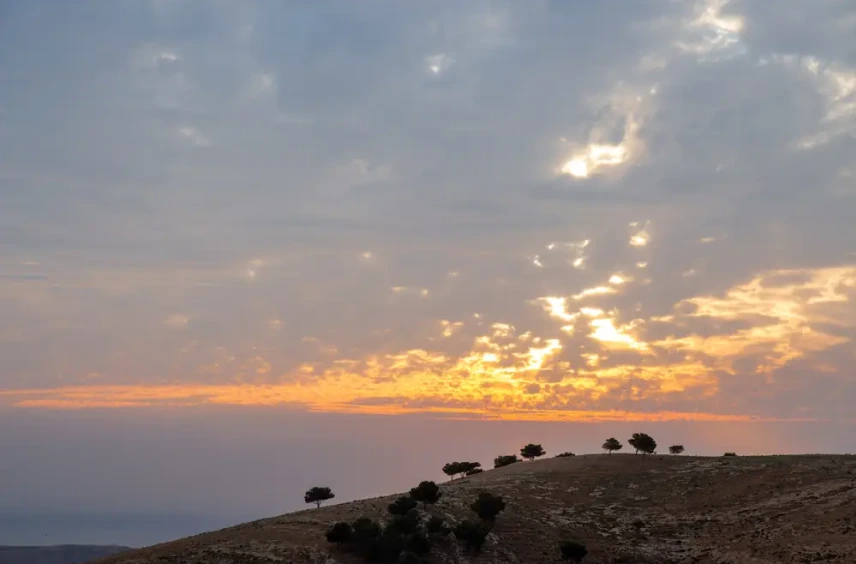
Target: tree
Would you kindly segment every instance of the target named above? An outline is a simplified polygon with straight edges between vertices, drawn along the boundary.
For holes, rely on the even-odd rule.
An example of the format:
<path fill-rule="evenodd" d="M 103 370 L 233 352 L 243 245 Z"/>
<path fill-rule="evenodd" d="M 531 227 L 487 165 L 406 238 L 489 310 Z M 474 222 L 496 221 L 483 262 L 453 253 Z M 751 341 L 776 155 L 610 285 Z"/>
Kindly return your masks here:
<path fill-rule="evenodd" d="M 428 553 L 431 548 L 431 541 L 423 530 L 417 530 L 408 536 L 406 542 L 406 549 L 409 551 L 418 555 L 423 555 Z"/>
<path fill-rule="evenodd" d="M 357 553 L 368 559 L 374 558 L 378 550 L 378 543 L 382 533 L 382 528 L 377 522 L 365 517 L 361 517 L 352 523 L 352 533 L 349 540 L 350 547 Z"/>
<path fill-rule="evenodd" d="M 576 541 L 566 541 L 560 544 L 560 548 L 561 556 L 563 560 L 576 563 L 580 563 L 584 559 L 588 552 L 584 544 Z"/>
<path fill-rule="evenodd" d="M 622 449 L 623 445 L 616 439 L 613 437 L 606 440 L 602 446 L 604 450 L 608 451 L 608 454 L 611 454 L 612 451 L 617 451 Z"/>
<path fill-rule="evenodd" d="M 673 445 L 669 447 L 669 452 L 674 455 L 677 455 L 683 453 L 685 449 L 683 445 Z"/>
<path fill-rule="evenodd" d="M 448 463 L 443 466 L 442 471 L 452 479 L 459 474 L 463 477 L 468 472 L 480 467 L 482 465 L 478 462 L 459 462 L 454 462 Z"/>
<path fill-rule="evenodd" d="M 420 517 L 418 511 L 412 508 L 410 511 L 403 515 L 396 515 L 387 523 L 384 529 L 386 531 L 396 531 L 404 535 L 407 535 L 416 531 L 420 525 Z"/>
<path fill-rule="evenodd" d="M 407 496 L 401 496 L 388 506 L 388 512 L 393 515 L 405 515 L 417 506 L 417 501 L 411 497 Z"/>
<path fill-rule="evenodd" d="M 546 453 L 540 444 L 531 444 L 531 443 L 521 448 L 520 453 L 522 457 L 531 461 L 538 457 L 545 455 Z"/>
<path fill-rule="evenodd" d="M 647 454 L 652 454 L 656 451 L 657 445 L 656 441 L 651 437 L 644 433 L 634 433 L 632 437 L 628 442 L 632 446 L 635 448 L 637 453 L 642 451 L 643 457 Z"/>
<path fill-rule="evenodd" d="M 723 456 L 730 457 L 734 457 L 738 455 L 734 452 L 725 452 Z"/>
<path fill-rule="evenodd" d="M 568 457 L 572 457 L 576 456 L 575 453 L 571 452 L 565 452 L 555 455 L 555 458 Z"/>
<path fill-rule="evenodd" d="M 337 522 L 330 528 L 326 534 L 327 541 L 339 545 L 350 540 L 353 530 L 350 524 L 343 522 Z"/>
<path fill-rule="evenodd" d="M 454 534 L 456 538 L 464 543 L 467 550 L 471 550 L 476 553 L 479 552 L 492 528 L 489 523 L 479 523 L 468 520 L 466 520 L 457 524 L 454 530 Z"/>
<path fill-rule="evenodd" d="M 422 481 L 418 486 L 410 490 L 410 495 L 415 501 L 423 503 L 423 506 L 432 505 L 438 502 L 441 496 L 441 493 L 438 485 L 432 481 Z"/>
<path fill-rule="evenodd" d="M 475 501 L 470 505 L 470 509 L 476 513 L 482 520 L 486 521 L 493 522 L 498 514 L 504 510 L 506 505 L 502 496 L 496 496 L 487 492 L 481 492 Z"/>
<path fill-rule="evenodd" d="M 494 468 L 498 468 L 510 465 L 518 462 L 521 460 L 515 455 L 498 455 L 494 460 Z"/>
<path fill-rule="evenodd" d="M 448 535 L 451 529 L 447 527 L 444 521 L 441 517 L 437 516 L 432 516 L 426 524 L 426 529 L 428 533 L 434 535 L 443 536 Z"/>
<path fill-rule="evenodd" d="M 304 499 L 305 503 L 316 503 L 316 506 L 320 508 L 321 502 L 332 499 L 336 496 L 329 487 L 313 487 L 305 493 Z"/>
<path fill-rule="evenodd" d="M 443 473 L 449 476 L 451 481 L 455 476 L 461 472 L 461 462 L 452 462 L 450 463 L 446 463 L 442 468 Z"/>
<path fill-rule="evenodd" d="M 467 471 L 465 475 L 468 476 L 472 476 L 483 472 L 484 471 L 480 468 L 474 468 L 474 469 Z"/>

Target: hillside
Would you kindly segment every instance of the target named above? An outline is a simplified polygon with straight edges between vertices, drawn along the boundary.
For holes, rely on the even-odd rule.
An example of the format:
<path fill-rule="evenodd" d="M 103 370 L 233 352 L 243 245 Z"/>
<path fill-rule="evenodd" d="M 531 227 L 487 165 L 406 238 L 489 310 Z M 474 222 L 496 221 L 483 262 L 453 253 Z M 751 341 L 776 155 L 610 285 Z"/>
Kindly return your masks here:
<path fill-rule="evenodd" d="M 0 546 L 0 564 L 79 564 L 131 549 L 126 547 L 116 546 L 76 545 L 58 545 L 54 546 Z"/>
<path fill-rule="evenodd" d="M 589 549 L 585 564 L 625 563 L 766 564 L 817 562 L 856 563 L 856 456 L 799 456 L 707 458 L 618 454 L 581 456 L 520 463 L 442 485 L 443 498 L 430 512 L 444 516 L 452 522 L 473 516 L 467 506 L 481 490 L 504 496 L 507 504 L 480 555 L 465 554 L 452 536 L 433 549 L 429 562 L 500 562 L 534 564 L 561 562 L 557 546 L 564 539 L 580 539 Z M 332 564 L 362 561 L 333 548 L 325 539 L 326 530 L 335 521 L 352 521 L 359 517 L 386 518 L 386 508 L 396 495 L 308 510 L 238 526 L 108 558 L 103 564 L 196 563 L 239 564 L 292 563 Z"/>

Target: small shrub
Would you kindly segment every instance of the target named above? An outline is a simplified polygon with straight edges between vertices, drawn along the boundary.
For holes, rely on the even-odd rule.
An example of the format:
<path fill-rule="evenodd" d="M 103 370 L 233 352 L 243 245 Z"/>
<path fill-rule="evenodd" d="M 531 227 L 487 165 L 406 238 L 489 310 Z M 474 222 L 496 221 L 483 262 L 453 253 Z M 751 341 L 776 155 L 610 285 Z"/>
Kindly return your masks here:
<path fill-rule="evenodd" d="M 674 455 L 677 455 L 683 453 L 685 449 L 683 445 L 673 445 L 669 447 L 669 452 Z"/>
<path fill-rule="evenodd" d="M 636 519 L 631 524 L 634 529 L 639 530 L 643 528 L 644 528 L 645 524 L 641 519 Z"/>
<path fill-rule="evenodd" d="M 470 509 L 476 513 L 483 521 L 494 521 L 498 514 L 504 510 L 506 505 L 502 496 L 496 496 L 487 492 L 478 493 L 477 499 L 470 505 Z"/>
<path fill-rule="evenodd" d="M 559 546 L 562 559 L 569 562 L 580 563 L 584 559 L 588 552 L 584 544 L 576 541 L 565 541 Z"/>
<path fill-rule="evenodd" d="M 521 460 L 515 455 L 499 455 L 494 460 L 494 468 L 498 468 L 510 465 L 518 462 Z"/>
<path fill-rule="evenodd" d="M 540 444 L 532 444 L 530 443 L 521 448 L 520 453 L 524 459 L 533 460 L 537 457 L 543 456 L 547 453 Z"/>
<path fill-rule="evenodd" d="M 725 452 L 723 456 L 730 457 L 735 457 L 738 455 L 734 452 Z"/>
<path fill-rule="evenodd" d="M 417 505 L 417 501 L 411 497 L 407 496 L 401 496 L 388 506 L 388 512 L 393 515 L 406 515 L 410 510 L 415 509 Z"/>
<path fill-rule="evenodd" d="M 577 456 L 572 452 L 564 452 L 559 454 L 558 454 L 553 458 L 572 457 Z"/>
<path fill-rule="evenodd" d="M 409 493 L 411 498 L 418 502 L 423 503 L 423 506 L 436 504 L 442 496 L 438 485 L 432 481 L 423 481 L 416 487 L 411 489 Z"/>
<path fill-rule="evenodd" d="M 464 543 L 466 549 L 473 552 L 478 553 L 481 549 L 492 527 L 489 523 L 479 523 L 466 520 L 461 522 L 455 527 L 454 532 L 455 537 L 460 541 Z"/>
<path fill-rule="evenodd" d="M 329 487 L 313 487 L 305 493 L 304 499 L 305 503 L 316 503 L 316 507 L 320 507 L 321 503 L 335 497 L 335 495 Z"/>
<path fill-rule="evenodd" d="M 603 449 L 607 451 L 611 456 L 611 452 L 620 450 L 624 447 L 618 440 L 613 437 L 606 440 L 602 446 Z"/>
<path fill-rule="evenodd" d="M 326 536 L 327 541 L 339 545 L 350 540 L 353 531 L 351 525 L 345 522 L 337 522 L 327 531 Z"/>
<path fill-rule="evenodd" d="M 475 468 L 466 472 L 466 476 L 472 476 L 483 472 L 483 469 L 479 468 Z"/>

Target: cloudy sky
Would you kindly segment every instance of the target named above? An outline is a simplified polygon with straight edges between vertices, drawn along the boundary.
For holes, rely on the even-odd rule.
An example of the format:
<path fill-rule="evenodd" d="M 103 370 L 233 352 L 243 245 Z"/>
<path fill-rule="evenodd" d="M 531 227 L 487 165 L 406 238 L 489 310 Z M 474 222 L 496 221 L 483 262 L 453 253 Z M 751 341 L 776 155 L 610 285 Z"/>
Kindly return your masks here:
<path fill-rule="evenodd" d="M 751 451 L 852 450 L 856 306 L 856 7 L 850 0 L 725 0 L 240 2 L 179 0 L 67 2 L 0 2 L 0 417 L 6 430 L 0 444 L 20 454 L 0 460 L 0 522 L 31 518 L 30 539 L 57 513 L 113 511 L 157 521 L 165 510 L 224 521 L 297 508 L 293 501 L 272 503 L 269 488 L 300 490 L 319 474 L 354 498 L 408 485 L 429 453 L 411 463 L 413 474 L 380 472 L 366 463 L 347 475 L 342 467 L 368 448 L 375 460 L 406 450 L 414 434 L 428 442 L 431 460 L 482 446 L 486 457 L 534 434 L 595 452 L 604 434 L 642 428 L 670 430 L 702 453 L 738 443 Z M 170 531 L 112 538 L 139 544 L 170 538 Z M 434 444 L 430 438 L 451 428 L 458 436 Z M 91 531 L 62 541 L 103 539 Z"/>

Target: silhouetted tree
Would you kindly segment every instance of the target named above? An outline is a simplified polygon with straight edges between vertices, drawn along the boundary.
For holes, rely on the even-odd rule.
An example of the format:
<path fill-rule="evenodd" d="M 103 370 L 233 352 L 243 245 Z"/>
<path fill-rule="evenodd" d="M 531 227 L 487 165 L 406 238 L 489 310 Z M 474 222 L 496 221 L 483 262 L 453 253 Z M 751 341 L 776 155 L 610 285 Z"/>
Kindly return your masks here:
<path fill-rule="evenodd" d="M 388 513 L 395 515 L 405 515 L 417 506 L 417 501 L 411 497 L 407 496 L 401 496 L 388 506 Z"/>
<path fill-rule="evenodd" d="M 488 535 L 493 527 L 488 523 L 479 523 L 468 520 L 466 520 L 457 524 L 454 530 L 454 534 L 456 538 L 464 543 L 466 549 L 478 553 L 486 540 Z"/>
<path fill-rule="evenodd" d="M 730 457 L 734 457 L 738 455 L 734 452 L 725 452 L 723 456 Z"/>
<path fill-rule="evenodd" d="M 561 556 L 563 560 L 576 563 L 580 563 L 584 559 L 588 552 L 584 544 L 576 541 L 566 541 L 560 544 L 560 548 Z"/>
<path fill-rule="evenodd" d="M 461 472 L 460 462 L 451 462 L 445 464 L 442 468 L 443 473 L 450 477 L 450 480 L 455 478 L 454 477 Z"/>
<path fill-rule="evenodd" d="M 428 533 L 434 535 L 443 536 L 448 535 L 451 531 L 451 529 L 447 527 L 444 521 L 441 517 L 437 516 L 432 516 L 426 524 L 426 529 Z"/>
<path fill-rule="evenodd" d="M 483 472 L 484 471 L 480 468 L 475 468 L 466 472 L 466 476 L 470 476 L 478 474 Z"/>
<path fill-rule="evenodd" d="M 565 452 L 555 455 L 555 458 L 568 457 L 572 457 L 576 456 L 575 453 L 571 452 Z"/>
<path fill-rule="evenodd" d="M 494 468 L 498 468 L 510 465 L 518 462 L 521 460 L 515 455 L 499 455 L 494 460 Z"/>
<path fill-rule="evenodd" d="M 481 492 L 475 501 L 470 505 L 470 509 L 476 513 L 482 520 L 491 522 L 495 520 L 496 516 L 505 509 L 506 504 L 501 496 L 496 496 L 487 492 Z"/>
<path fill-rule="evenodd" d="M 418 486 L 410 490 L 410 495 L 415 501 L 423 503 L 423 506 L 432 505 L 438 502 L 441 496 L 441 492 L 439 487 L 434 481 L 422 481 Z"/>
<path fill-rule="evenodd" d="M 627 442 L 636 449 L 636 453 L 641 452 L 643 453 L 643 457 L 647 454 L 652 454 L 656 451 L 657 445 L 656 441 L 651 437 L 644 433 L 634 433 L 632 438 Z"/>
<path fill-rule="evenodd" d="M 327 531 L 326 536 L 327 541 L 339 545 L 350 540 L 353 531 L 351 525 L 345 522 L 337 522 Z"/>
<path fill-rule="evenodd" d="M 481 464 L 477 462 L 468 462 L 464 461 L 460 462 L 455 461 L 444 465 L 442 471 L 452 479 L 459 474 L 463 477 L 466 473 L 481 466 Z"/>
<path fill-rule="evenodd" d="M 321 503 L 328 500 L 332 499 L 336 496 L 329 487 L 313 487 L 305 493 L 304 499 L 305 503 L 316 503 L 316 507 L 320 507 Z"/>
<path fill-rule="evenodd" d="M 538 457 L 545 455 L 546 451 L 542 447 L 540 444 L 528 444 L 522 448 L 521 447 L 520 453 L 522 457 L 531 461 Z"/>
<path fill-rule="evenodd" d="M 669 447 L 669 452 L 674 455 L 677 455 L 683 453 L 685 449 L 683 445 L 673 445 Z"/>
<path fill-rule="evenodd" d="M 606 440 L 602 446 L 604 450 L 608 451 L 608 454 L 611 454 L 612 451 L 616 451 L 620 450 L 624 447 L 618 440 L 613 437 Z"/>

